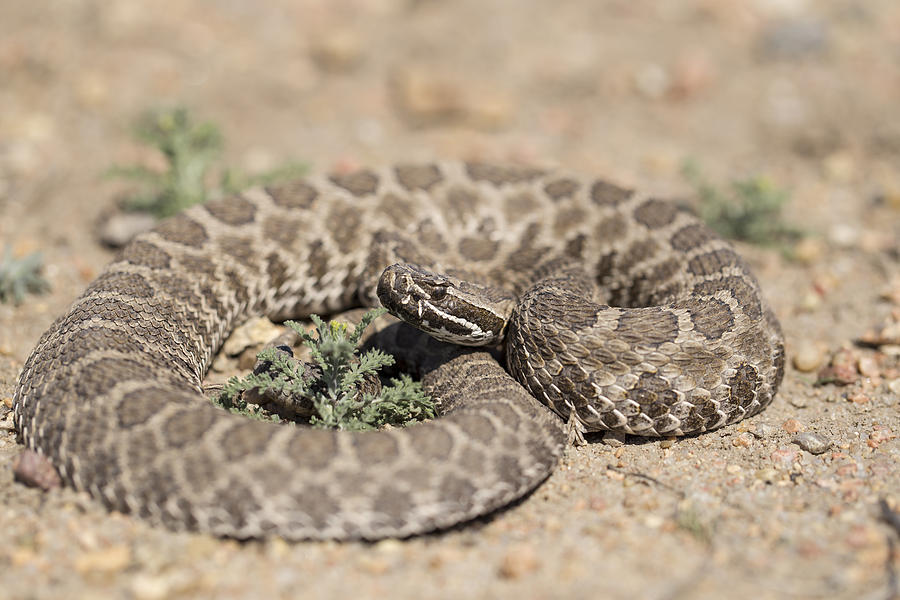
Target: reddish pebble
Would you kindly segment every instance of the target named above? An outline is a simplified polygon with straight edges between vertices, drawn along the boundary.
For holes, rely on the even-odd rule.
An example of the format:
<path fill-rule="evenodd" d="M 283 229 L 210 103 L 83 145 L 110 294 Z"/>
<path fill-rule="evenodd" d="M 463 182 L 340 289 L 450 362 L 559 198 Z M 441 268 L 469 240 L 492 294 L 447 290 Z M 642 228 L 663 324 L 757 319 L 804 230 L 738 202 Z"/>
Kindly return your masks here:
<path fill-rule="evenodd" d="M 818 378 L 823 381 L 840 385 L 845 385 L 853 383 L 859 378 L 859 374 L 857 366 L 858 360 L 857 356 L 851 349 L 841 349 L 836 352 L 828 365 L 819 371 Z"/>
<path fill-rule="evenodd" d="M 16 480 L 30 487 L 37 487 L 45 491 L 60 487 L 61 479 L 49 459 L 43 455 L 31 450 L 25 450 L 15 457 L 12 466 L 14 475 Z"/>
<path fill-rule="evenodd" d="M 877 425 L 873 427 L 873 431 L 869 434 L 869 438 L 867 442 L 867 446 L 874 449 L 881 445 L 883 443 L 894 439 L 898 436 L 889 427 Z"/>
<path fill-rule="evenodd" d="M 869 377 L 879 377 L 881 374 L 881 370 L 878 359 L 873 356 L 861 356 L 857 362 L 858 371 L 863 375 Z"/>
<path fill-rule="evenodd" d="M 858 391 L 849 395 L 847 398 L 850 402 L 857 404 L 864 404 L 870 402 L 870 397 L 860 391 Z"/>
<path fill-rule="evenodd" d="M 770 458 L 778 469 L 791 469 L 799 456 L 799 451 L 791 448 L 782 448 L 771 452 Z"/>
<path fill-rule="evenodd" d="M 803 431 L 804 427 L 800 422 L 795 419 L 791 418 L 782 423 L 782 429 L 788 433 L 796 433 Z"/>

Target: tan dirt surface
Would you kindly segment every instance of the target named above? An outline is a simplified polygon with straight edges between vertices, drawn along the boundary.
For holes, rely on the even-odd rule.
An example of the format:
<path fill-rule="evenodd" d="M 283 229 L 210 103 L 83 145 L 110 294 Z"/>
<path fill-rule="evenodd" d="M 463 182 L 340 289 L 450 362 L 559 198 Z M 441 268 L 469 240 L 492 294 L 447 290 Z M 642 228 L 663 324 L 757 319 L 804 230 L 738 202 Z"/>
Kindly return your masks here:
<path fill-rule="evenodd" d="M 677 2 L 618 0 L 467 0 L 201 1 L 69 0 L 66 2 L 0 2 L 0 240 L 19 254 L 42 250 L 53 293 L 0 307 L 0 598 L 567 598 L 897 598 L 898 533 L 879 518 L 879 499 L 900 509 L 900 373 L 897 341 L 874 348 L 853 344 L 872 326 L 900 316 L 900 7 L 896 0 L 688 0 Z M 36 340 L 113 255 L 98 244 L 94 225 L 123 187 L 100 177 L 112 163 L 161 165 L 161 159 L 129 138 L 129 125 L 142 110 L 176 103 L 222 125 L 229 164 L 258 171 L 292 158 L 307 161 L 316 172 L 403 160 L 462 158 L 564 166 L 678 197 L 691 192 L 680 172 L 681 161 L 693 157 L 716 182 L 762 173 L 792 194 L 785 218 L 813 234 L 789 261 L 776 250 L 742 246 L 784 326 L 790 363 L 779 398 L 763 414 L 720 431 L 682 440 L 595 440 L 586 447 L 570 449 L 555 474 L 528 499 L 489 518 L 439 535 L 370 544 L 240 542 L 155 529 L 67 489 L 44 493 L 13 482 L 11 461 L 19 452 L 9 410 L 16 376 Z M 819 366 L 835 357 L 832 373 L 850 383 L 813 386 Z M 814 433 L 831 446 L 817 455 L 791 441 Z"/>

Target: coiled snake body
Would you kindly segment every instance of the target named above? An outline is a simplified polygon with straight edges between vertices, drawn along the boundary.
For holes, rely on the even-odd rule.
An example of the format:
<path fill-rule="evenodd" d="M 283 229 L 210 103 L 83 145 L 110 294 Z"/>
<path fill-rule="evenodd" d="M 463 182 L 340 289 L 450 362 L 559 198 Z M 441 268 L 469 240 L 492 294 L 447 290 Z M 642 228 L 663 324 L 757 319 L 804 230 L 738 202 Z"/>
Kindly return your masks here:
<path fill-rule="evenodd" d="M 241 538 L 274 534 L 290 538 L 373 538 L 408 535 L 450 526 L 501 507 L 535 488 L 553 470 L 565 441 L 559 421 L 532 398 L 589 430 L 613 429 L 645 435 L 687 434 L 717 428 L 758 412 L 772 400 L 784 370 L 781 330 L 746 265 L 730 246 L 676 206 L 605 182 L 538 170 L 455 163 L 403 166 L 300 181 L 194 207 L 134 240 L 41 339 L 25 365 L 15 393 L 15 424 L 25 445 L 49 457 L 66 483 L 88 491 L 111 507 L 178 529 L 198 529 Z M 392 295 L 422 321 L 457 305 L 446 284 L 517 309 L 505 329 L 508 369 L 525 388 L 514 382 L 485 351 L 456 349 L 422 367 L 426 386 L 444 404 L 443 418 L 399 430 L 355 434 L 285 427 L 243 419 L 214 407 L 200 395 L 201 380 L 213 355 L 233 327 L 251 313 L 278 319 L 333 312 Z M 381 270 L 398 261 L 440 272 L 438 287 L 412 299 L 417 283 L 386 272 L 379 291 Z M 495 313 L 475 301 L 439 326 L 451 340 L 477 322 L 497 323 Z"/>

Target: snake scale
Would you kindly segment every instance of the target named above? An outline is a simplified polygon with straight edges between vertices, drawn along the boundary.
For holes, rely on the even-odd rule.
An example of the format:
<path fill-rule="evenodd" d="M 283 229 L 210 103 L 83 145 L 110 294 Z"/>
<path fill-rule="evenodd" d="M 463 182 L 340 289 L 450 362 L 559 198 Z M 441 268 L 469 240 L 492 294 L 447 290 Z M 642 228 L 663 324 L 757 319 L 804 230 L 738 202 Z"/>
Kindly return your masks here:
<path fill-rule="evenodd" d="M 502 507 L 534 489 L 554 469 L 566 441 L 561 421 L 533 398 L 587 431 L 614 430 L 643 435 L 679 435 L 711 430 L 756 413 L 770 403 L 783 376 L 784 353 L 780 327 L 745 262 L 727 244 L 677 205 L 600 180 L 535 169 L 468 162 L 397 166 L 308 179 L 244 193 L 187 210 L 132 241 L 42 337 L 23 367 L 15 394 L 15 425 L 26 447 L 48 457 L 67 484 L 87 491 L 110 507 L 176 529 L 195 529 L 238 538 L 278 535 L 291 539 L 367 539 L 409 535 L 448 527 Z M 245 419 L 216 408 L 201 396 L 201 379 L 228 332 L 250 315 L 261 314 L 279 320 L 375 304 L 381 271 L 397 261 L 436 270 L 453 280 L 472 278 L 486 290 L 505 289 L 518 305 L 506 329 L 507 367 L 519 386 L 486 351 L 458 348 L 424 371 L 425 385 L 444 407 L 442 418 L 403 429 L 355 433 L 282 426 Z M 479 316 L 477 303 L 449 321 L 449 330 Z"/>

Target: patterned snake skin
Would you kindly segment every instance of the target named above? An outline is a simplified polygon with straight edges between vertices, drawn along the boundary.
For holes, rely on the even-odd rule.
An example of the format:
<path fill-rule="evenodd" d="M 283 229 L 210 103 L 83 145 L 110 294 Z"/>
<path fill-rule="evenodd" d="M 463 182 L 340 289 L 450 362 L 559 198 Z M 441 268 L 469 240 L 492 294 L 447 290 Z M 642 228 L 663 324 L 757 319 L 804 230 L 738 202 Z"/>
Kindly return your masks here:
<path fill-rule="evenodd" d="M 447 527 L 499 508 L 532 490 L 552 472 L 565 441 L 561 423 L 524 391 L 590 430 L 612 429 L 647 435 L 674 435 L 711 430 L 760 411 L 772 400 L 784 371 L 781 330 L 745 263 L 727 244 L 676 206 L 605 182 L 538 170 L 455 163 L 396 167 L 294 182 L 189 209 L 134 240 L 41 339 L 25 365 L 15 393 L 15 423 L 23 443 L 51 460 L 64 481 L 115 508 L 176 529 L 197 529 L 240 538 L 277 534 L 290 539 L 404 536 Z M 263 314 L 273 319 L 332 313 L 358 304 L 373 305 L 380 271 L 397 261 L 465 274 L 523 295 L 507 334 L 507 367 L 525 388 L 514 382 L 489 354 L 471 349 L 444 349 L 442 360 L 422 365 L 426 385 L 445 408 L 441 419 L 399 430 L 353 434 L 274 425 L 241 418 L 211 406 L 200 394 L 201 378 L 227 334 L 248 315 Z M 580 277 L 555 267 L 577 264 Z"/>

